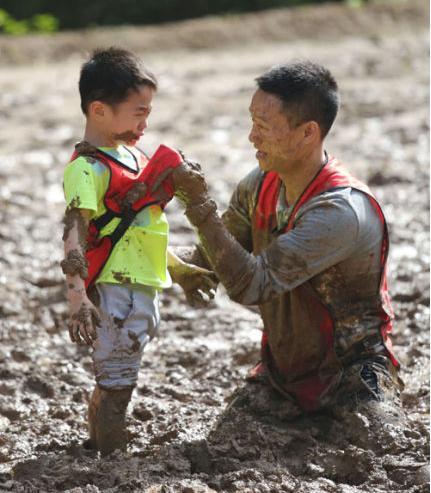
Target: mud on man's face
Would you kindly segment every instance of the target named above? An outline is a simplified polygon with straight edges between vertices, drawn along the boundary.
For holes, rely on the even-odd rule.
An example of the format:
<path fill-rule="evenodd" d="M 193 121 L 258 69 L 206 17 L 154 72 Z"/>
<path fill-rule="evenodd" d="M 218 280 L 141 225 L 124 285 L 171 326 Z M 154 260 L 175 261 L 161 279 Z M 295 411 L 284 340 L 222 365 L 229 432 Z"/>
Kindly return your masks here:
<path fill-rule="evenodd" d="M 301 155 L 304 131 L 302 125 L 296 126 L 292 124 L 280 98 L 273 94 L 258 89 L 253 96 L 249 110 L 252 121 L 252 127 L 249 136 L 249 140 L 257 150 L 256 155 L 260 168 L 265 171 L 286 172 L 290 163 L 295 163 Z"/>
<path fill-rule="evenodd" d="M 152 107 L 152 101 L 154 94 L 154 89 L 145 85 L 141 85 L 136 91 L 131 91 L 126 99 L 121 102 L 114 105 L 105 104 L 104 107 L 105 112 L 103 122 L 105 132 L 107 136 L 107 140 L 114 146 L 124 144 L 133 146 L 143 136 L 144 132 L 148 125 L 148 120 Z"/>

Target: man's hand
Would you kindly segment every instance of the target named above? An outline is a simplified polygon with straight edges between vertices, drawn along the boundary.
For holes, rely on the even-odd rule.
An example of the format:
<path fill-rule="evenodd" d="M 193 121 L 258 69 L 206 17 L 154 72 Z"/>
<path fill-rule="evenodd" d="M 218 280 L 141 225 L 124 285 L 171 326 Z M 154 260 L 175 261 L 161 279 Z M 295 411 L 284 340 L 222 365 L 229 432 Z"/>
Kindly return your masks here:
<path fill-rule="evenodd" d="M 172 176 L 175 190 L 175 196 L 187 207 L 204 203 L 208 198 L 208 188 L 204 177 L 202 173 L 200 165 L 195 162 L 186 160 L 172 172 Z"/>
<path fill-rule="evenodd" d="M 87 345 L 91 346 L 97 337 L 96 326 L 101 324 L 99 314 L 96 308 L 90 301 L 85 293 L 73 292 L 69 291 L 70 320 L 69 327 L 69 333 L 71 341 L 80 344 L 84 341 Z"/>
<path fill-rule="evenodd" d="M 209 270 L 191 264 L 183 263 L 170 267 L 170 271 L 173 281 L 181 286 L 185 294 L 188 303 L 194 307 L 201 307 L 206 305 L 210 299 L 213 299 L 216 291 L 218 282 L 217 278 L 213 272 Z"/>

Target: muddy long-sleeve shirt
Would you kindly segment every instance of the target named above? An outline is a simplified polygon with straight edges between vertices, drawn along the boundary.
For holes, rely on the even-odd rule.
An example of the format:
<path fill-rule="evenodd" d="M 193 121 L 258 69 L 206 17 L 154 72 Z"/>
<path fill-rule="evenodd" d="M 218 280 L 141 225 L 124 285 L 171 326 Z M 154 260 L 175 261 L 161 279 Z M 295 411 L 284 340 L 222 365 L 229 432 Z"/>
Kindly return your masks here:
<path fill-rule="evenodd" d="M 350 356 L 353 347 L 363 340 L 375 341 L 375 350 L 379 352 L 382 346 L 378 336 L 381 324 L 379 310 L 380 302 L 379 289 L 381 274 L 381 255 L 384 227 L 375 209 L 365 193 L 350 187 L 339 188 L 322 193 L 306 202 L 296 213 L 295 228 L 284 232 L 293 207 L 286 203 L 284 186 L 280 188 L 276 206 L 277 226 L 271 231 L 262 231 L 255 227 L 253 220 L 264 173 L 257 167 L 239 183 L 232 196 L 228 209 L 223 215 L 223 221 L 228 231 L 249 254 L 241 257 L 237 248 L 229 265 L 219 262 L 213 252 L 211 264 L 219 275 L 225 273 L 221 278 L 231 298 L 239 303 L 247 305 L 259 305 L 265 329 L 271 332 L 272 342 L 282 347 L 289 347 L 289 352 L 310 352 L 310 346 L 315 342 L 307 339 L 307 332 L 312 324 L 307 323 L 307 315 L 303 316 L 303 337 L 297 338 L 298 330 L 291 331 L 291 309 L 288 293 L 298 287 L 307 283 L 330 309 L 335 322 L 334 347 L 340 357 Z M 201 236 L 203 251 L 208 243 Z M 212 253 L 206 252 L 209 259 Z"/>
<path fill-rule="evenodd" d="M 243 304 L 261 304 L 267 301 L 273 296 L 293 289 L 334 265 L 338 264 L 340 270 L 347 279 L 360 273 L 366 274 L 373 287 L 377 289 L 380 273 L 380 254 L 383 231 L 383 226 L 376 213 L 365 194 L 349 187 L 329 191 L 311 199 L 298 212 L 295 222 L 295 228 L 283 234 L 293 207 L 286 203 L 284 185 L 280 187 L 277 203 L 277 227 L 273 234 L 273 240 L 265 249 L 257 251 L 252 228 L 252 218 L 263 173 L 257 168 L 244 178 L 237 187 L 232 196 L 229 207 L 223 215 L 223 220 L 231 234 L 239 241 L 246 250 L 255 253 L 255 265 L 253 274 L 245 286 L 233 286 L 235 300 Z"/>

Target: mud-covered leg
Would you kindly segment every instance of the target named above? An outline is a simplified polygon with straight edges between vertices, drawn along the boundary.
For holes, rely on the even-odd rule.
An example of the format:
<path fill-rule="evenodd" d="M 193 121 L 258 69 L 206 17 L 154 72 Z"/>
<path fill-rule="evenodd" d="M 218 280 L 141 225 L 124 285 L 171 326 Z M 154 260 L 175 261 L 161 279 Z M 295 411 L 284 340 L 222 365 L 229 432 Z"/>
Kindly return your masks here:
<path fill-rule="evenodd" d="M 97 413 L 99 406 L 101 392 L 100 388 L 96 385 L 89 401 L 88 408 L 88 412 L 87 416 L 88 424 L 89 439 L 84 443 L 85 448 L 90 449 L 97 450 L 98 448 L 97 444 L 96 425 L 96 421 Z"/>
<path fill-rule="evenodd" d="M 92 436 L 91 427 L 94 423 L 93 429 L 96 433 L 93 433 L 98 449 L 103 457 L 117 449 L 125 451 L 127 446 L 126 415 L 127 406 L 130 401 L 133 389 L 129 388 L 118 390 L 106 390 L 99 387 L 96 393 L 97 398 L 97 410 L 92 416 L 94 421 L 90 425 L 91 419 L 89 413 L 90 435 L 90 441 Z"/>

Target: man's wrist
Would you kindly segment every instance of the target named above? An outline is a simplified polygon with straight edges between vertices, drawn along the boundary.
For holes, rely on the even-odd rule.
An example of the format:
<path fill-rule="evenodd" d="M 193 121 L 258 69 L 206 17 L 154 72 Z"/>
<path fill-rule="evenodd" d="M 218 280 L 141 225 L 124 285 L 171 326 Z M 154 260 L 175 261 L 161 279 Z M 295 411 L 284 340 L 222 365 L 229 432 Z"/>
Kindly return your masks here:
<path fill-rule="evenodd" d="M 199 203 L 187 205 L 185 213 L 190 222 L 197 228 L 204 223 L 211 214 L 217 212 L 217 205 L 213 199 L 207 197 L 207 199 Z"/>

